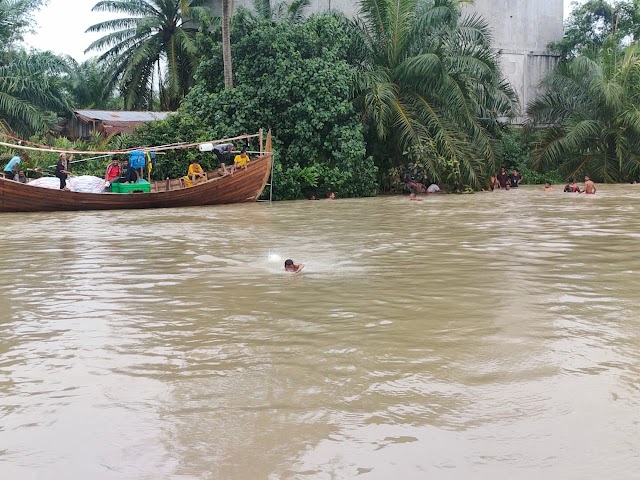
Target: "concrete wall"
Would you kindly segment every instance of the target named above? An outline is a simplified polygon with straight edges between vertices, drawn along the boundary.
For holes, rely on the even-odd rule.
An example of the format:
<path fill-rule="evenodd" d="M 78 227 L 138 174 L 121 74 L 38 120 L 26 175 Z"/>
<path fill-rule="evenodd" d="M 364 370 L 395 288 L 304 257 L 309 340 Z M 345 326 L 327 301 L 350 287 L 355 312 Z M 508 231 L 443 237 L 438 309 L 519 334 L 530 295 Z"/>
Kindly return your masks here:
<path fill-rule="evenodd" d="M 539 83 L 543 76 L 557 63 L 558 59 L 545 51 L 550 42 L 560 40 L 563 34 L 563 0 L 475 0 L 475 5 L 465 8 L 465 13 L 470 14 L 477 13 L 487 19 L 493 30 L 493 44 L 500 54 L 503 72 L 517 93 L 520 103 L 521 111 L 516 123 L 521 123 L 525 120 L 522 113 L 528 103 L 532 101 L 539 92 Z M 356 16 L 358 9 L 358 1 L 338 0 L 312 0 L 308 13 L 314 13 L 332 9 L 339 10 L 350 16 Z M 235 0 L 235 6 L 253 7 L 253 0 Z M 211 0 L 214 13 L 220 11 L 220 0 Z"/>
<path fill-rule="evenodd" d="M 539 84 L 544 75 L 557 64 L 558 58 L 547 53 L 547 46 L 550 42 L 560 40 L 563 34 L 563 0 L 476 0 L 475 5 L 466 9 L 467 13 L 478 13 L 488 20 L 493 30 L 493 44 L 500 54 L 503 73 L 517 92 L 520 102 L 521 112 L 517 124 L 525 120 L 522 112 L 540 91 Z"/>

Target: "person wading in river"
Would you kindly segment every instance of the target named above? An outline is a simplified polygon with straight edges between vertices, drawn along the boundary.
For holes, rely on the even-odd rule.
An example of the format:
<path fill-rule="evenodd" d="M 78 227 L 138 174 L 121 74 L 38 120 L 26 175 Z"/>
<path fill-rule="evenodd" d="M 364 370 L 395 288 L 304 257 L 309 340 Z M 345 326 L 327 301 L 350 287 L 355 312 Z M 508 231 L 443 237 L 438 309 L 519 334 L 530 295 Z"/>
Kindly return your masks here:
<path fill-rule="evenodd" d="M 589 176 L 585 176 L 584 179 L 585 180 L 584 187 L 584 193 L 589 194 L 595 194 L 596 192 L 596 188 L 595 183 L 591 180 Z"/>

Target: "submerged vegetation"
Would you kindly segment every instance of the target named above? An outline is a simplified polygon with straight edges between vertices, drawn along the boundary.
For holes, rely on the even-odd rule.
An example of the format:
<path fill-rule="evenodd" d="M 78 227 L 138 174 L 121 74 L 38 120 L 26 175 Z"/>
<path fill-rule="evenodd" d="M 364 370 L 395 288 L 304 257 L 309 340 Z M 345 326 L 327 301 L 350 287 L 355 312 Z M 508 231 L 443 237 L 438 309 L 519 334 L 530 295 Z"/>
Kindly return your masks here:
<path fill-rule="evenodd" d="M 0 0 L 0 129 L 25 137 L 32 135 L 58 142 L 60 118 L 69 118 L 74 108 L 177 110 L 169 119 L 142 127 L 135 136 L 88 140 L 88 150 L 117 142 L 120 147 L 210 140 L 271 127 L 274 133 L 276 199 L 302 198 L 334 191 L 340 196 L 365 196 L 402 189 L 408 174 L 424 181 L 438 182 L 450 190 L 482 189 L 499 166 L 518 167 L 528 183 L 562 180 L 571 175 L 587 173 L 596 181 L 627 181 L 640 177 L 638 95 L 638 51 L 635 43 L 640 27 L 635 0 L 591 0 L 578 7 L 567 22 L 565 39 L 550 46 L 564 58 L 544 81 L 545 93 L 528 105 L 517 105 L 515 93 L 502 76 L 486 20 L 462 13 L 463 0 L 360 0 L 361 16 L 354 21 L 334 12 L 307 16 L 308 0 L 278 3 L 256 0 L 254 9 L 224 10 L 225 19 L 213 18 L 201 0 L 98 0 L 93 10 L 120 13 L 122 18 L 98 23 L 87 30 L 106 34 L 86 48 L 100 56 L 82 63 L 47 52 L 25 51 L 20 42 L 29 27 L 28 16 L 45 2 L 37 0 Z M 197 152 L 176 152 L 165 156 L 154 172 L 159 177 L 183 174 L 189 161 L 196 157 L 206 166 L 213 166 L 213 159 Z M 532 122 L 522 131 L 508 125 L 518 108 L 526 108 Z"/>

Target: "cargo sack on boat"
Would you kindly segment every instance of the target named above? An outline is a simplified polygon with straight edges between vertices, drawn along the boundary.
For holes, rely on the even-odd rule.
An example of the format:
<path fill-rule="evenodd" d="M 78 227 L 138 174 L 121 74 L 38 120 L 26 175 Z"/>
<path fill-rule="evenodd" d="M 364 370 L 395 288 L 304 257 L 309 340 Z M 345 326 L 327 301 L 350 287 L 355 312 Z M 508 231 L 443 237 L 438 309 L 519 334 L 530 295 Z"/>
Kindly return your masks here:
<path fill-rule="evenodd" d="M 139 150 L 136 150 L 129 152 L 129 160 L 130 166 L 137 169 L 145 167 L 146 161 L 145 156 L 143 151 Z"/>
<path fill-rule="evenodd" d="M 86 175 L 81 176 L 69 177 L 67 180 L 67 186 L 70 190 L 75 192 L 96 193 L 102 193 L 106 191 L 106 183 L 103 178 Z"/>
<path fill-rule="evenodd" d="M 55 189 L 60 190 L 60 180 L 55 177 L 42 177 L 40 178 L 31 180 L 28 184 L 29 185 L 44 188 Z"/>

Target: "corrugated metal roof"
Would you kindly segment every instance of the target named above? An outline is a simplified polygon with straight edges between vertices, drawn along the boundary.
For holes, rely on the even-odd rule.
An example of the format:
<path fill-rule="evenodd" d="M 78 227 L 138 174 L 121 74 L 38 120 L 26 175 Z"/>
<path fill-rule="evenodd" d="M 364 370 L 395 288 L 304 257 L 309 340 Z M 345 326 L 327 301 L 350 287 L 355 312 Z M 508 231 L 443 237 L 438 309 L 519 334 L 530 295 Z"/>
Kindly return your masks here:
<path fill-rule="evenodd" d="M 94 110 L 77 110 L 73 112 L 80 116 L 93 120 L 112 122 L 147 122 L 165 119 L 171 112 L 139 111 L 116 111 Z"/>

